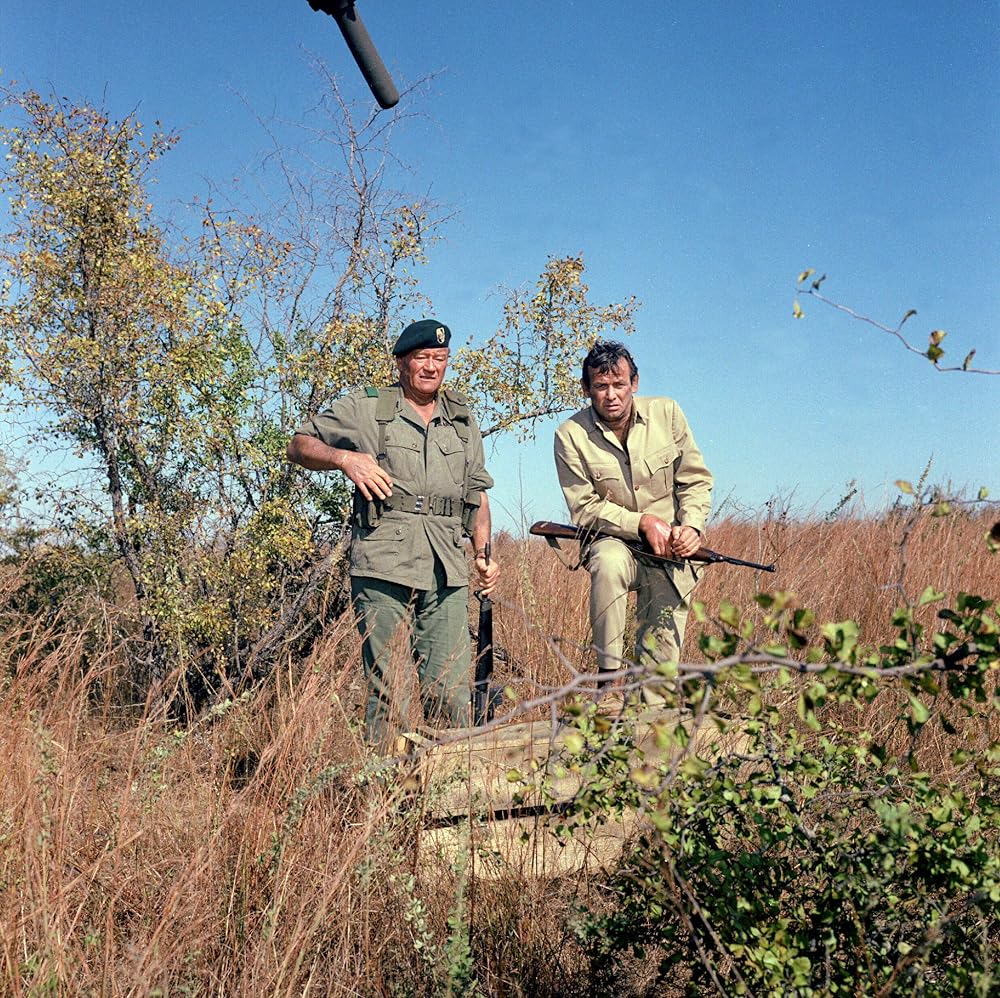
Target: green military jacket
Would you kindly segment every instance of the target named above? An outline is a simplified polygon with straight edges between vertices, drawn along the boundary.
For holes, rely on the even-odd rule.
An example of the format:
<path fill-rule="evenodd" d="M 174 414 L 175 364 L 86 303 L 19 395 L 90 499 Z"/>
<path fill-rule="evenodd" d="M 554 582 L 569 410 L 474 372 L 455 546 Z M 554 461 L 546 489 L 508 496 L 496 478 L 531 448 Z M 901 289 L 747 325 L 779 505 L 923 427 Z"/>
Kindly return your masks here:
<path fill-rule="evenodd" d="M 481 432 L 470 412 L 467 446 L 455 426 L 462 396 L 442 389 L 429 425 L 405 402 L 398 384 L 393 386 L 397 392 L 394 417 L 385 427 L 385 454 L 380 463 L 393 480 L 393 495 L 389 501 L 423 509 L 449 507 L 449 515 L 408 512 L 402 509 L 382 509 L 376 527 L 354 522 L 349 571 L 352 576 L 380 579 L 423 591 L 434 589 L 434 556 L 443 563 L 449 587 L 468 584 L 468 567 L 463 547 L 462 502 L 478 506 L 482 493 L 494 484 L 485 467 Z M 326 410 L 303 423 L 296 432 L 316 437 L 327 445 L 377 456 L 379 435 L 376 413 L 378 399 L 360 389 L 337 400 Z"/>
<path fill-rule="evenodd" d="M 560 426 L 555 435 L 555 458 L 560 485 L 574 524 L 595 529 L 630 540 L 638 539 L 641 514 L 650 512 L 671 525 L 688 525 L 703 533 L 710 508 L 713 480 L 679 405 L 670 398 L 633 397 L 633 419 L 624 448 L 614 433 L 602 424 L 589 404 Z M 692 586 L 697 573 L 688 565 L 671 571 L 680 583 L 685 575 Z"/>

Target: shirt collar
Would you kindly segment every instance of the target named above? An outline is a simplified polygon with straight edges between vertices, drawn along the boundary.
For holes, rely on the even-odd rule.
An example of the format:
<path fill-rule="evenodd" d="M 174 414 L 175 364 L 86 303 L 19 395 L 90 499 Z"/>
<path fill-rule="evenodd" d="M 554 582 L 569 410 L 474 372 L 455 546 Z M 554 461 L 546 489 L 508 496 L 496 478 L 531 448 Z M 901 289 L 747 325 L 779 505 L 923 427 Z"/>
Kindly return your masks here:
<path fill-rule="evenodd" d="M 632 403 L 633 401 L 630 427 L 637 424 L 646 425 L 648 418 L 648 399 L 633 396 Z M 610 429 L 599 419 L 592 405 L 590 407 L 590 417 L 594 427 L 604 432 L 611 433 Z"/>

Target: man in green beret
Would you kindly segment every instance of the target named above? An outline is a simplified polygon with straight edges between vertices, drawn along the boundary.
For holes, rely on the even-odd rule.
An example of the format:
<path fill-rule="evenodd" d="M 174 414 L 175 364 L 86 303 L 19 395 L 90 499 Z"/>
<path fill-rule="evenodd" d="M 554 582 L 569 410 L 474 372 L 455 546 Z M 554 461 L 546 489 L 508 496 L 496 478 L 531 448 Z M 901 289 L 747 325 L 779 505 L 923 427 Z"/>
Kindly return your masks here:
<path fill-rule="evenodd" d="M 350 561 L 351 591 L 356 620 L 363 642 L 363 664 L 368 687 L 366 730 L 368 741 L 383 747 L 409 713 L 405 676 L 398 675 L 391 666 L 392 639 L 401 624 L 410 624 L 410 647 L 417 670 L 424 718 L 433 725 L 461 726 L 469 722 L 471 651 L 468 629 L 468 570 L 462 538 L 471 537 L 479 585 L 484 596 L 494 589 L 499 575 L 497 562 L 485 559 L 492 526 L 487 491 L 494 483 L 485 467 L 481 433 L 464 396 L 442 386 L 449 358 L 450 329 L 433 318 L 408 324 L 393 347 L 399 380 L 389 388 L 359 390 L 346 395 L 299 427 L 286 449 L 289 460 L 314 471 L 341 470 L 355 485 Z"/>

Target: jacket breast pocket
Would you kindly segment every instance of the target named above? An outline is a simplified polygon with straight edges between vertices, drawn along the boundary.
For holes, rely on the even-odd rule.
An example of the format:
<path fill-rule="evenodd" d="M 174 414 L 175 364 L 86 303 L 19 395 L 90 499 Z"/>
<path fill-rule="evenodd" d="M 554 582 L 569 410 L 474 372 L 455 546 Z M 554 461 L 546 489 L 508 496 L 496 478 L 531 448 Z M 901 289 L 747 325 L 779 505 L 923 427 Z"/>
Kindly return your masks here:
<path fill-rule="evenodd" d="M 679 455 L 677 448 L 673 444 L 652 453 L 645 460 L 649 477 L 646 490 L 651 500 L 661 499 L 671 494 L 674 487 L 674 471 L 675 463 Z"/>
<path fill-rule="evenodd" d="M 410 441 L 401 436 L 397 441 L 388 433 L 385 442 L 385 450 L 387 471 L 394 481 L 411 485 L 422 477 L 422 458 L 420 446 L 416 441 Z"/>
<path fill-rule="evenodd" d="M 465 467 L 466 459 L 465 448 L 456 433 L 438 435 L 436 442 L 444 464 L 454 484 L 464 486 L 465 480 Z"/>
<path fill-rule="evenodd" d="M 599 497 L 622 505 L 625 501 L 625 483 L 621 469 L 617 464 L 605 463 L 595 463 L 590 468 L 590 475 L 595 491 Z"/>

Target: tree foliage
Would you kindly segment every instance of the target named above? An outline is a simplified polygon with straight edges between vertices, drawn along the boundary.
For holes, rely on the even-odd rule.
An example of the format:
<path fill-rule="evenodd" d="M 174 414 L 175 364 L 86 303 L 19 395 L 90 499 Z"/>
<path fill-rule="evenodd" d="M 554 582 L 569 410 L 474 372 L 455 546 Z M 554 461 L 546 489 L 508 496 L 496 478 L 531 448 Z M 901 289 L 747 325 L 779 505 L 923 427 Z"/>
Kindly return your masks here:
<path fill-rule="evenodd" d="M 597 332 L 621 330 L 625 335 L 632 333 L 637 302 L 634 298 L 600 307 L 590 303 L 588 286 L 583 282 L 584 262 L 582 256 L 550 259 L 533 289 L 511 291 L 504 305 L 503 323 L 485 345 L 458 351 L 454 365 L 456 380 L 479 403 L 484 435 L 511 430 L 526 438 L 531 435 L 537 420 L 578 406 L 580 396 L 580 360 L 594 342 Z"/>
<path fill-rule="evenodd" d="M 9 198 L 11 225 L 0 251 L 4 280 L 0 309 L 1 371 L 7 410 L 29 421 L 36 454 L 75 454 L 80 462 L 71 529 L 106 537 L 129 577 L 141 639 L 140 685 L 161 687 L 170 675 L 222 687 L 266 672 L 282 644 L 317 633 L 317 594 L 339 591 L 336 545 L 349 504 L 344 482 L 299 475 L 284 459 L 284 446 L 295 425 L 344 391 L 395 380 L 390 347 L 403 320 L 427 306 L 416 273 L 444 220 L 434 205 L 390 186 L 391 136 L 396 119 L 375 115 L 360 121 L 330 75 L 319 65 L 326 87 L 305 149 L 275 142 L 260 169 L 274 173 L 266 214 L 226 193 L 194 207 L 185 229 L 158 222 L 150 194 L 156 168 L 178 139 L 157 124 L 148 139 L 134 114 L 116 122 L 98 108 L 28 92 L 5 95 L 12 123 L 0 130 L 9 164 L 0 184 Z M 579 358 L 606 327 L 629 329 L 636 302 L 598 307 L 588 301 L 582 258 L 549 259 L 534 295 L 511 292 L 500 331 L 482 345 L 470 341 L 456 356 L 456 380 L 470 391 L 491 432 L 532 428 L 539 418 L 575 405 Z"/>

